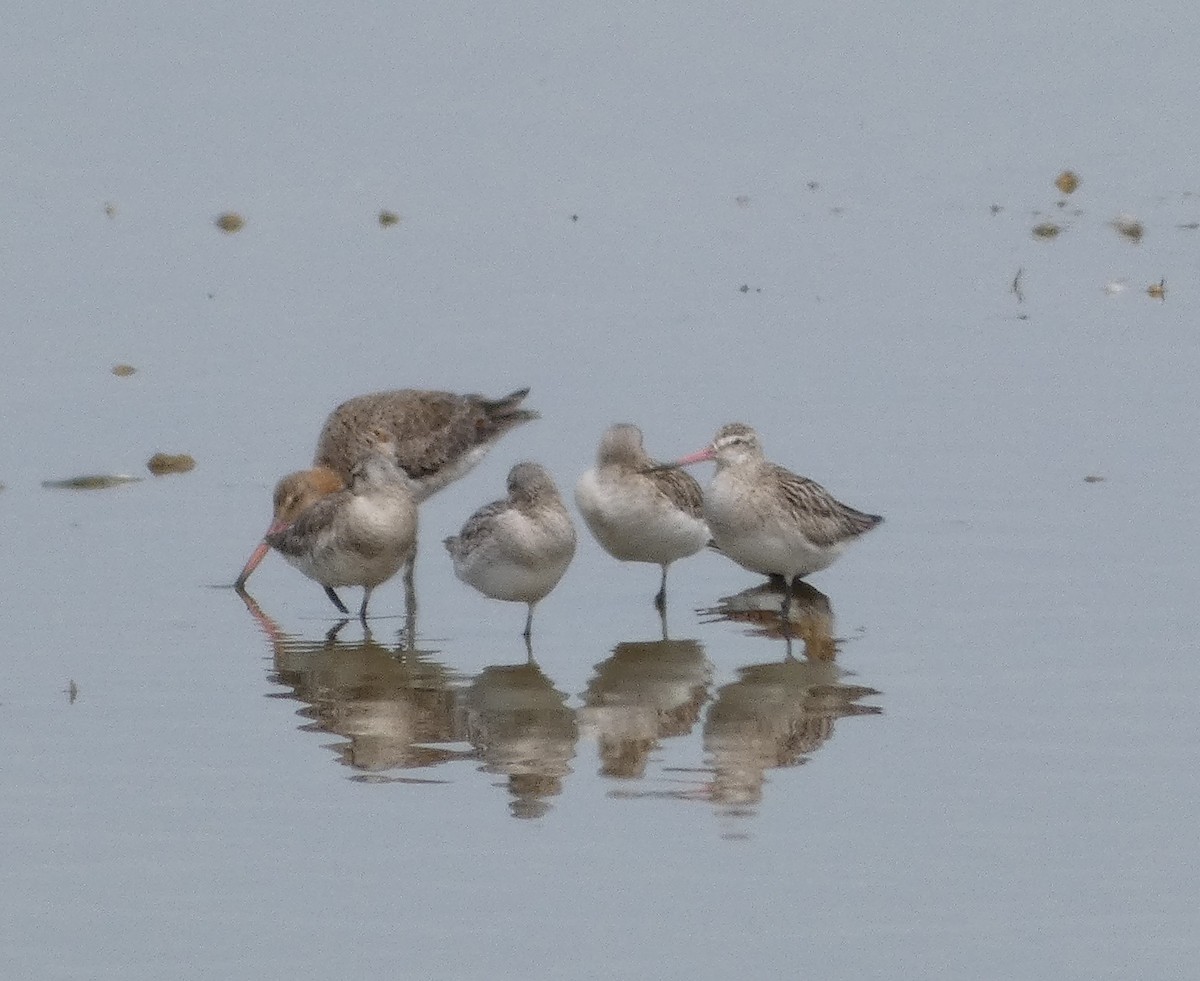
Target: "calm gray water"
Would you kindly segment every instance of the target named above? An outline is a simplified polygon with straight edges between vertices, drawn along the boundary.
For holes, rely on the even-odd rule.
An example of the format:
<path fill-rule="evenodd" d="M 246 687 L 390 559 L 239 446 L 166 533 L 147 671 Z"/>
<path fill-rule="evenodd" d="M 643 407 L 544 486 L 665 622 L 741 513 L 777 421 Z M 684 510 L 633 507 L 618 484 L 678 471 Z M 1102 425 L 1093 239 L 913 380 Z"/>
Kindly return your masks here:
<path fill-rule="evenodd" d="M 286 978 L 356 975 L 451 979 L 641 977 L 1190 978 L 1198 958 L 1197 565 L 1197 248 L 1194 5 L 926 6 L 893 18 L 868 5 L 731 4 L 485 7 L 139 3 L 93 8 L 16 3 L 0 38 L 6 381 L 0 388 L 0 571 L 7 649 L 0 678 L 0 976 L 37 979 Z M 531 664 L 520 636 L 523 609 L 486 600 L 456 581 L 437 541 L 499 492 L 512 461 L 539 459 L 570 489 L 610 421 L 639 422 L 655 455 L 690 453 L 735 418 L 758 428 L 772 457 L 888 520 L 806 590 L 796 659 L 755 613 L 757 580 L 713 553 L 673 568 L 667 635 L 651 605 L 658 570 L 615 563 L 585 535 L 568 576 L 538 610 Z M 370 628 L 337 622 L 320 589 L 272 556 L 251 581 L 250 605 L 227 587 L 267 523 L 274 479 L 308 461 L 322 419 L 345 396 L 402 385 L 499 394 L 525 384 L 544 419 L 510 434 L 477 470 L 422 506 L 418 621 L 407 629 L 398 583 L 377 591 Z M 47 490 L 41 482 L 88 473 L 131 473 L 147 480 L 101 491 Z M 151 479 L 144 462 L 155 451 L 192 453 L 194 472 Z M 245 229 L 225 236 L 211 222 L 226 209 L 245 215 Z M 1125 212 L 1145 226 L 1136 243 L 1109 224 Z M 1083 178 L 1068 200 L 1052 184 L 1064 166 Z"/>

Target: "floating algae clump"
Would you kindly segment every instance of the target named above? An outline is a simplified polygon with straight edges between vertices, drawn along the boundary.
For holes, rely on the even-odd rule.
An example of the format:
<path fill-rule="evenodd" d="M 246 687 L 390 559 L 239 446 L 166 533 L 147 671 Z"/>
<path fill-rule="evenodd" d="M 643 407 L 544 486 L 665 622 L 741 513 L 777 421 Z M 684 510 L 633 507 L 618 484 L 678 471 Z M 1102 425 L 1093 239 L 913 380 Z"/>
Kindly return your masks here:
<path fill-rule="evenodd" d="M 227 212 L 220 215 L 215 219 L 215 223 L 218 228 L 224 232 L 231 234 L 236 232 L 245 226 L 245 220 L 243 216 L 236 212 Z"/>
<path fill-rule="evenodd" d="M 1054 182 L 1056 187 L 1061 193 L 1069 195 L 1077 189 L 1080 183 L 1080 180 L 1077 174 L 1069 170 L 1063 170 L 1057 177 Z"/>
<path fill-rule="evenodd" d="M 172 473 L 183 473 L 193 470 L 196 464 L 193 457 L 188 454 L 168 454 L 159 452 L 155 454 L 148 460 L 147 467 L 154 475 L 159 476 Z"/>
<path fill-rule="evenodd" d="M 139 481 L 143 478 L 130 475 L 120 474 L 97 474 L 93 475 L 84 475 L 58 480 L 42 481 L 42 487 L 55 489 L 92 490 L 105 489 Z"/>

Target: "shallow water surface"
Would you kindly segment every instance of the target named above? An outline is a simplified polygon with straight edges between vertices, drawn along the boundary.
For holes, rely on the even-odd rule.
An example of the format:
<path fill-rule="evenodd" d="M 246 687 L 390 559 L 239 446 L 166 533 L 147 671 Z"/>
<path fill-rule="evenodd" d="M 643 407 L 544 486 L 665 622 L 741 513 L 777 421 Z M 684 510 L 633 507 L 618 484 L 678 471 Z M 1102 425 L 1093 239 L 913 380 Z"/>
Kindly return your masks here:
<path fill-rule="evenodd" d="M 1185 3 L 1129 16 L 1121 7 L 909 9 L 903 22 L 848 5 L 486 9 L 464 6 L 279 11 L 255 3 L 188 9 L 137 0 L 80 13 L 17 3 L 0 44 L 8 215 L 0 239 L 8 286 L 0 464 L 0 584 L 8 609 L 0 704 L 4 889 L 0 891 L 0 976 L 19 978 L 288 978 L 345 974 L 435 978 L 724 977 L 1181 978 L 1199 961 L 1195 597 L 1198 591 L 1196 249 L 1200 204 L 1190 92 L 1198 14 Z M 726 421 L 755 425 L 770 457 L 886 520 L 798 593 L 788 644 L 772 588 L 711 552 L 672 567 L 665 624 L 652 606 L 658 569 L 617 564 L 586 535 L 562 584 L 537 609 L 531 649 L 522 641 L 523 607 L 486 600 L 455 579 L 441 544 L 523 458 L 545 463 L 567 496 L 608 423 L 636 421 L 660 459 L 695 451 Z M 398 582 L 377 590 L 369 623 L 340 622 L 320 589 L 272 555 L 240 596 L 229 585 L 265 527 L 276 477 L 308 462 L 324 415 L 348 395 L 403 386 L 500 394 L 527 384 L 542 419 L 509 433 L 476 470 L 421 505 L 416 618 L 407 620 Z M 145 469 L 154 453 L 190 454 L 195 470 L 155 477 Z M 87 475 L 144 478 L 90 489 L 42 485 Z M 1052 182 L 1068 166 L 1082 181 L 1068 196 Z M 1136 241 L 1113 224 L 1125 212 L 1143 225 Z M 246 224 L 228 235 L 213 220 L 235 210 Z"/>

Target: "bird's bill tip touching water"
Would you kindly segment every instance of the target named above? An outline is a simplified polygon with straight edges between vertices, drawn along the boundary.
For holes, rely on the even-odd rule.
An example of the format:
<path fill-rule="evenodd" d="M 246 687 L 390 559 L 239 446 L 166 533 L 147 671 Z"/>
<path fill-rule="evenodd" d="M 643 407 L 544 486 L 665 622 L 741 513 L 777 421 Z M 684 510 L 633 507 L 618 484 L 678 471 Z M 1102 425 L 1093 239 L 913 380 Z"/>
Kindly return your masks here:
<path fill-rule="evenodd" d="M 250 576 L 265 557 L 271 547 L 267 540 L 267 536 L 287 528 L 287 523 L 279 520 L 274 520 L 266 533 L 245 564 L 234 583 L 235 588 L 241 590 Z"/>

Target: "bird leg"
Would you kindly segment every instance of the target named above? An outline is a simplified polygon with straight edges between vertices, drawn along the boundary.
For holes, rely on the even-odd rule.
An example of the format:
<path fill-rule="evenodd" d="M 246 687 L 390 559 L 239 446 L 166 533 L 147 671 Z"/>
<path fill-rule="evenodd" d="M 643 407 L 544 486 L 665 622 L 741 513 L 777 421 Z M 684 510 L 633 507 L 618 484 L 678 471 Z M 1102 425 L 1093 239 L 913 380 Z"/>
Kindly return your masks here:
<path fill-rule="evenodd" d="M 359 617 L 365 626 L 367 618 L 367 609 L 369 600 L 372 593 L 373 587 L 364 587 L 364 594 L 361 606 L 359 612 Z"/>
<path fill-rule="evenodd" d="M 528 646 L 531 641 L 532 625 L 532 620 L 534 604 L 530 603 L 528 607 L 527 617 L 523 634 Z"/>
<path fill-rule="evenodd" d="M 654 598 L 654 604 L 657 610 L 661 613 L 665 612 L 666 600 L 666 586 L 667 570 L 668 566 L 664 564 L 662 567 L 662 572 L 660 589 Z"/>
<path fill-rule="evenodd" d="M 335 592 L 332 587 L 325 587 L 325 592 L 331 601 L 340 612 L 347 615 L 349 612 L 347 608 Z"/>

